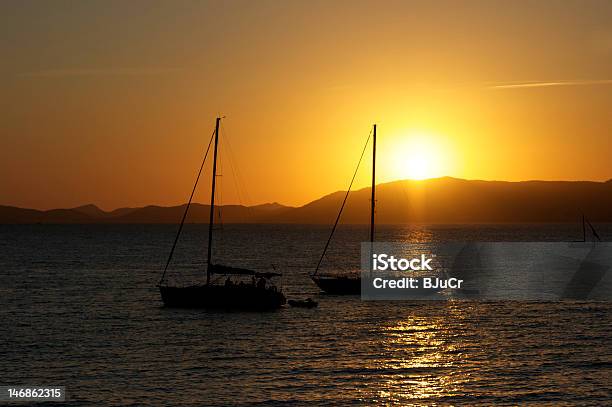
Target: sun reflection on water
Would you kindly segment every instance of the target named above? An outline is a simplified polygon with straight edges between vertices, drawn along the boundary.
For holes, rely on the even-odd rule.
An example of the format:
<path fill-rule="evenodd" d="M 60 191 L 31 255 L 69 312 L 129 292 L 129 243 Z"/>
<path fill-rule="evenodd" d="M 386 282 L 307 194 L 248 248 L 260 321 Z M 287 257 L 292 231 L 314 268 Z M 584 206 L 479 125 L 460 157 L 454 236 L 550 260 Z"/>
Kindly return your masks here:
<path fill-rule="evenodd" d="M 461 333 L 456 331 L 463 313 L 462 309 L 452 304 L 447 304 L 441 316 L 425 316 L 411 315 L 402 320 L 382 324 L 379 330 L 381 357 L 371 368 L 381 372 L 376 393 L 371 395 L 377 402 L 409 405 L 426 399 L 437 400 L 458 394 L 463 384 L 470 378 L 455 368 L 462 363 L 462 342 L 456 337 Z M 451 324 L 448 323 L 451 318 L 456 320 Z"/>
<path fill-rule="evenodd" d="M 430 242 L 434 240 L 434 233 L 432 229 L 426 225 L 419 225 L 418 227 L 414 227 L 406 228 L 401 239 L 404 243 L 417 243 Z"/>

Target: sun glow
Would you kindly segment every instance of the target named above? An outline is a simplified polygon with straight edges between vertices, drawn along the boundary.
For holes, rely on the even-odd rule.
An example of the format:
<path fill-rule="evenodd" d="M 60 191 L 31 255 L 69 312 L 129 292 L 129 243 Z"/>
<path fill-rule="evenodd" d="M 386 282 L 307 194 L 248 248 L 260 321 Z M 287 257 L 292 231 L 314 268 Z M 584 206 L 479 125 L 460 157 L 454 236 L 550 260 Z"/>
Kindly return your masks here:
<path fill-rule="evenodd" d="M 393 178 L 400 179 L 405 179 L 420 180 L 448 175 L 448 160 L 446 156 L 446 150 L 435 136 L 420 132 L 411 132 L 394 138 L 392 148 L 389 155 L 390 159 L 390 166 L 389 170 Z"/>

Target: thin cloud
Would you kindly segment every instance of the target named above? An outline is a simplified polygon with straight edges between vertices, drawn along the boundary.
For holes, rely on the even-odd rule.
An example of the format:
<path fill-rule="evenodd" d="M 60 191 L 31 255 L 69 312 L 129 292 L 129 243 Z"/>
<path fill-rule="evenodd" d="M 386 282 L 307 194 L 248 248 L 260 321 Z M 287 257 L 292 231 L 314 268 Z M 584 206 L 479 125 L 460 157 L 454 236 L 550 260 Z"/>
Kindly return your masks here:
<path fill-rule="evenodd" d="M 158 69 L 67 69 L 47 70 L 19 73 L 18 76 L 23 77 L 64 77 L 87 76 L 139 76 L 162 75 L 168 74 L 180 71 L 180 69 L 172 68 L 162 68 Z"/>
<path fill-rule="evenodd" d="M 491 85 L 486 88 L 490 89 L 509 89 L 532 88 L 544 87 L 565 86 L 573 86 L 596 85 L 607 85 L 612 84 L 612 79 L 606 79 L 604 80 L 566 80 L 545 82 L 541 81 L 541 82 L 536 81 L 530 82 L 520 82 L 504 83 Z"/>

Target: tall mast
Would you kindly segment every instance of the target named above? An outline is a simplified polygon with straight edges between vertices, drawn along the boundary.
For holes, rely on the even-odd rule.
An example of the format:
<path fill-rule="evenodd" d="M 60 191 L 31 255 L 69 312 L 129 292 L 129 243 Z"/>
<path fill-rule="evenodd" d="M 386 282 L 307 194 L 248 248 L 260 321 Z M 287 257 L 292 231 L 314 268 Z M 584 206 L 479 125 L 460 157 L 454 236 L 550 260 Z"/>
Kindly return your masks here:
<path fill-rule="evenodd" d="M 371 197 L 371 211 L 370 234 L 370 242 L 374 243 L 374 236 L 375 214 L 375 181 L 376 159 L 376 135 L 377 127 L 375 123 L 373 126 L 373 146 L 372 169 L 372 174 Z"/>
<path fill-rule="evenodd" d="M 209 221 L 208 240 L 207 263 L 207 279 L 206 284 L 208 285 L 210 281 L 211 271 L 212 242 L 213 235 L 214 213 L 215 190 L 216 186 L 216 181 L 217 159 L 218 148 L 219 126 L 221 118 L 217 116 L 216 120 L 214 142 L 213 170 L 212 173 L 212 187 L 210 203 L 210 212 Z"/>

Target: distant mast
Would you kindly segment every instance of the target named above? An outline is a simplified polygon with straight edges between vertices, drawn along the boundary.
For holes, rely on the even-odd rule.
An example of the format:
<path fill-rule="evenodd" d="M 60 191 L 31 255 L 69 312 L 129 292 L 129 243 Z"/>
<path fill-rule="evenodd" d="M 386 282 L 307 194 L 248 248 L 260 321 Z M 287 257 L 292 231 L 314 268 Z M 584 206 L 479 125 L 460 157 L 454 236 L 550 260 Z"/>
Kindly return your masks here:
<path fill-rule="evenodd" d="M 213 163 L 212 180 L 212 187 L 210 203 L 209 228 L 208 233 L 207 267 L 207 278 L 206 282 L 207 286 L 210 282 L 211 270 L 212 242 L 213 235 L 214 213 L 215 192 L 216 184 L 217 156 L 218 150 L 218 143 L 219 129 L 220 117 L 217 117 L 216 120 L 215 130 L 214 147 Z"/>
<path fill-rule="evenodd" d="M 376 160 L 376 138 L 377 126 L 375 123 L 373 126 L 373 148 L 372 167 L 371 204 L 371 211 L 370 234 L 370 242 L 372 243 L 374 242 L 375 208 L 375 189 L 376 187 L 375 182 Z"/>

